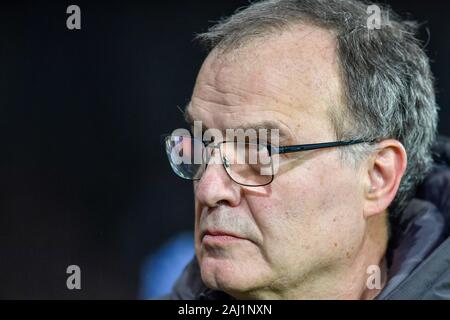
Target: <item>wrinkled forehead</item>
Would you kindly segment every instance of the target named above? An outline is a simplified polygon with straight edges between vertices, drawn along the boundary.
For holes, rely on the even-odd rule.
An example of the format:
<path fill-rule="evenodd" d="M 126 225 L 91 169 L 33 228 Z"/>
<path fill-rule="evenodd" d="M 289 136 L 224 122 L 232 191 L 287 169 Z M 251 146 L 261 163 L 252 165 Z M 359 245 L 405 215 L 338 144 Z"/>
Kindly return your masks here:
<path fill-rule="evenodd" d="M 242 47 L 224 52 L 217 49 L 213 50 L 205 61 L 199 73 L 187 112 L 190 119 L 203 121 L 206 127 L 230 128 L 254 121 L 280 121 L 292 131 L 302 122 L 310 118 L 328 118 L 328 107 L 341 104 L 341 89 L 335 41 L 334 37 L 328 31 L 308 26 L 300 26 L 291 30 L 254 40 Z"/>

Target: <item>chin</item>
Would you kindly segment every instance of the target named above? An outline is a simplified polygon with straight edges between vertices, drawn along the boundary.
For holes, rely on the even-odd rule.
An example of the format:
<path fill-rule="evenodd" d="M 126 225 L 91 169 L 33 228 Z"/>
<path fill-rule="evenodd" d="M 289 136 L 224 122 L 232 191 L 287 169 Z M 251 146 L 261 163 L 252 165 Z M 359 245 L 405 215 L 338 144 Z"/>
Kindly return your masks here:
<path fill-rule="evenodd" d="M 222 259 L 214 257 L 204 257 L 200 263 L 201 275 L 203 281 L 207 287 L 214 289 L 223 291 L 235 297 L 245 294 L 246 292 L 253 291 L 257 286 L 259 276 L 256 267 L 252 268 L 244 263 L 235 261 L 230 259 Z"/>

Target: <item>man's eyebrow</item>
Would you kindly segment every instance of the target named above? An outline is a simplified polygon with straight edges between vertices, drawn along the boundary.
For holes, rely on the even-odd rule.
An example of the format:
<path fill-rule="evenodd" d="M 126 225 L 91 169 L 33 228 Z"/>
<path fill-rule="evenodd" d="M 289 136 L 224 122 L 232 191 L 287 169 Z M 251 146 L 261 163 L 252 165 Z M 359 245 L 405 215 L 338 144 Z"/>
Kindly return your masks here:
<path fill-rule="evenodd" d="M 239 127 L 234 129 L 243 129 L 245 133 L 245 131 L 251 129 L 249 130 L 254 130 L 259 133 L 259 130 L 267 130 L 268 134 L 270 134 L 272 130 L 278 130 L 279 137 L 280 141 L 288 140 L 293 138 L 289 132 L 281 126 L 280 125 L 277 121 L 271 120 L 264 120 L 258 122 L 252 123 L 248 123 Z"/>
<path fill-rule="evenodd" d="M 293 138 L 290 132 L 288 131 L 276 121 L 272 120 L 263 120 L 256 122 L 252 123 L 248 123 L 232 128 L 224 128 L 227 129 L 231 129 L 235 130 L 240 129 L 244 130 L 244 132 L 248 130 L 254 130 L 257 132 L 260 130 L 267 130 L 270 135 L 271 130 L 278 130 L 279 136 L 280 141 L 289 140 Z M 184 116 L 185 120 L 189 125 L 193 126 L 195 120 L 190 112 L 190 108 L 191 102 L 189 102 L 185 108 Z M 203 124 L 202 126 L 203 132 L 207 129 Z"/>
<path fill-rule="evenodd" d="M 190 104 L 189 102 L 185 108 L 184 117 L 185 121 L 191 128 L 191 130 L 194 126 L 194 122 L 198 120 L 195 120 L 190 111 Z M 203 132 L 207 129 L 203 123 L 202 124 L 202 132 Z"/>

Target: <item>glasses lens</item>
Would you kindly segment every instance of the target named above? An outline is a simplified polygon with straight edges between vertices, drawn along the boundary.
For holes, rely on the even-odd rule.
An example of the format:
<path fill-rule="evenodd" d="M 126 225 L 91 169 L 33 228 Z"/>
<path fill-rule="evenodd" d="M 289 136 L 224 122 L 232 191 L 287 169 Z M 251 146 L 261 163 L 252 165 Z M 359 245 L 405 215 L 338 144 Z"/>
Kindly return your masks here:
<path fill-rule="evenodd" d="M 203 160 L 204 148 L 202 141 L 188 137 L 182 136 L 168 136 L 165 141 L 166 152 L 171 166 L 174 172 L 181 178 L 192 180 L 199 180 L 205 169 L 205 164 Z"/>
<path fill-rule="evenodd" d="M 269 184 L 273 179 L 273 170 L 272 161 L 267 146 L 262 144 L 242 142 L 223 142 L 220 147 L 221 154 L 225 168 L 230 177 L 236 182 L 243 185 L 252 186 L 261 186 Z"/>

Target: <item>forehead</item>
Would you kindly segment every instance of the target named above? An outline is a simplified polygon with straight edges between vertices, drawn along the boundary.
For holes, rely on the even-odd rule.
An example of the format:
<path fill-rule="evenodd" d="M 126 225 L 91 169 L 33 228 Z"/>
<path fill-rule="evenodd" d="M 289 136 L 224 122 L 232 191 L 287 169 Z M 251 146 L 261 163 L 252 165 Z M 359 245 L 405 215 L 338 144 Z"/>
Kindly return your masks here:
<path fill-rule="evenodd" d="M 237 127 L 256 121 L 277 121 L 295 134 L 299 126 L 307 126 L 307 122 L 323 120 L 324 127 L 327 119 L 327 110 L 331 105 L 340 104 L 341 89 L 334 36 L 327 31 L 311 26 L 296 26 L 287 31 L 255 40 L 238 49 L 225 53 L 215 50 L 206 59 L 199 73 L 190 104 L 187 111 L 192 119 L 204 121 L 205 126 L 223 129 Z"/>

